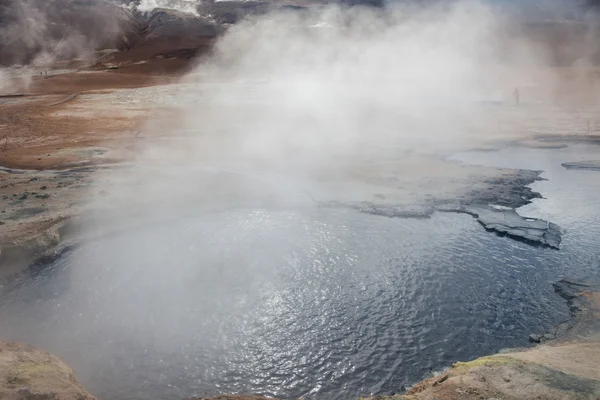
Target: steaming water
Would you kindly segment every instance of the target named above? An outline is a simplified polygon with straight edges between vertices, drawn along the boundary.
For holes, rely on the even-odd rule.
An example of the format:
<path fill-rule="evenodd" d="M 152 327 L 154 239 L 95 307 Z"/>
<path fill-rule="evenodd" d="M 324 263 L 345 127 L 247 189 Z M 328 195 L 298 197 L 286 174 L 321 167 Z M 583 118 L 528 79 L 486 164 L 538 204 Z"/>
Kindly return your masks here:
<path fill-rule="evenodd" d="M 471 217 L 440 213 L 427 220 L 390 219 L 343 209 L 280 210 L 238 209 L 193 217 L 84 244 L 32 277 L 4 289 L 0 304 L 0 338 L 28 342 L 60 355 L 74 370 L 84 385 L 94 394 L 105 399 L 180 399 L 186 396 L 231 392 L 258 393 L 288 398 L 307 396 L 337 400 L 369 393 L 390 393 L 458 360 L 465 360 L 503 348 L 526 345 L 528 333 L 543 331 L 567 316 L 566 304 L 553 293 L 551 283 L 568 274 L 598 278 L 600 217 L 597 213 L 600 173 L 563 170 L 559 162 L 595 157 L 593 148 L 571 148 L 563 150 L 510 150 L 493 153 L 469 153 L 456 156 L 466 162 L 544 169 L 547 181 L 533 184 L 546 198 L 520 210 L 526 215 L 544 217 L 560 224 L 568 230 L 560 251 L 536 248 L 485 232 Z"/>

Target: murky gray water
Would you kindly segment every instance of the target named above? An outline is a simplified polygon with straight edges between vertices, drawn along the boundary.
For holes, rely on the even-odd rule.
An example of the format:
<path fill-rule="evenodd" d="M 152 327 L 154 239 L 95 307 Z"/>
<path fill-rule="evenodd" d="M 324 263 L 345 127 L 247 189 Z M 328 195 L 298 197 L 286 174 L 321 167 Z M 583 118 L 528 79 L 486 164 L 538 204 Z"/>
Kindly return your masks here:
<path fill-rule="evenodd" d="M 148 230 L 127 233 L 83 245 L 28 280 L 4 289 L 0 301 L 0 338 L 32 343 L 61 356 L 93 394 L 106 399 L 180 399 L 186 396 L 231 392 L 258 393 L 286 398 L 309 397 L 339 399 L 374 393 L 389 393 L 423 378 L 428 372 L 506 347 L 527 345 L 527 334 L 548 328 L 568 315 L 565 303 L 554 294 L 550 284 L 566 275 L 600 278 L 598 195 L 600 191 L 600 173 L 563 170 L 559 163 L 584 158 L 596 148 L 571 148 L 563 150 L 511 149 L 497 153 L 471 153 L 457 157 L 475 163 L 545 170 L 546 181 L 533 184 L 546 198 L 519 210 L 525 215 L 549 219 L 568 229 L 560 251 L 536 248 L 485 232 L 469 215 L 437 214 L 428 220 L 391 219 L 340 209 L 277 210 L 241 209 L 177 221 Z"/>

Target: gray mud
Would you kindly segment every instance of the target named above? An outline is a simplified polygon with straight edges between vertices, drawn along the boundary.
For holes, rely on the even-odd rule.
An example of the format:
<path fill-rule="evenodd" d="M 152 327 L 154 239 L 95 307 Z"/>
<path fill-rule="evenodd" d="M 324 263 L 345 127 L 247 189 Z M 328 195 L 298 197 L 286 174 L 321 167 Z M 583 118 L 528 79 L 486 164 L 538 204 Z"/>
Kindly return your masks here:
<path fill-rule="evenodd" d="M 539 176 L 541 171 L 522 170 L 510 176 L 502 176 L 487 180 L 483 186 L 472 190 L 459 198 L 431 198 L 430 204 L 405 206 L 378 204 L 367 202 L 358 204 L 330 203 L 329 206 L 346 206 L 367 214 L 395 218 L 429 218 L 435 211 L 444 212 L 464 213 L 473 216 L 488 231 L 519 241 L 532 245 L 558 249 L 561 241 L 561 228 L 554 223 L 541 219 L 524 217 L 517 213 L 516 209 L 529 203 L 534 199 L 543 197 L 539 193 L 534 191 L 528 186 L 532 183 L 544 179 Z"/>
<path fill-rule="evenodd" d="M 538 142 L 552 143 L 560 143 L 583 144 L 600 144 L 600 135 L 542 135 L 534 137 Z"/>
<path fill-rule="evenodd" d="M 560 164 L 564 167 L 569 170 L 581 170 L 600 171 L 600 160 L 591 160 L 589 161 L 569 162 Z"/>
<path fill-rule="evenodd" d="M 540 219 L 522 217 L 514 209 L 504 210 L 487 207 L 482 209 L 473 209 L 477 216 L 478 222 L 482 224 L 486 230 L 495 232 L 501 235 L 505 235 L 511 238 L 536 245 L 540 245 L 558 249 L 561 241 L 561 230 L 559 226 L 551 222 Z"/>

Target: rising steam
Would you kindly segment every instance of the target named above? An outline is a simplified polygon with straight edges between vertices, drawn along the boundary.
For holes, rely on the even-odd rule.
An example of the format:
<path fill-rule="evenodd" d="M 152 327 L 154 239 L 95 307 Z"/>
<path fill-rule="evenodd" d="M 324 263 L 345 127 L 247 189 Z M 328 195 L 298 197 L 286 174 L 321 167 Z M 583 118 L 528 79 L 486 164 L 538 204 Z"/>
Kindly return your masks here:
<path fill-rule="evenodd" d="M 200 204 L 222 206 L 225 202 L 282 205 L 317 199 L 340 201 L 371 201 L 376 189 L 365 182 L 380 178 L 376 170 L 366 166 L 398 157 L 408 152 L 439 153 L 468 142 L 474 133 L 482 136 L 487 123 L 484 103 L 508 101 L 518 78 L 506 73 L 508 67 L 517 65 L 528 77 L 547 61 L 546 52 L 511 33 L 514 28 L 510 21 L 478 2 L 461 2 L 424 8 L 405 6 L 383 10 L 375 9 L 327 7 L 298 13 L 275 13 L 249 19 L 231 28 L 218 43 L 213 56 L 203 62 L 177 86 L 153 91 L 149 96 L 160 104 L 176 109 L 176 119 L 154 119 L 145 133 L 148 145 L 139 156 L 139 168 L 134 168 L 129 175 L 119 173 L 119 184 L 110 183 L 111 196 L 97 201 L 104 204 L 135 204 L 135 215 L 145 215 L 139 201 L 147 205 L 146 216 L 197 211 Z M 167 170 L 179 167 L 191 185 L 180 185 Z M 215 175 L 214 168 L 228 173 Z M 167 93 L 176 89 L 174 98 Z M 410 175 L 411 171 L 395 171 Z"/>

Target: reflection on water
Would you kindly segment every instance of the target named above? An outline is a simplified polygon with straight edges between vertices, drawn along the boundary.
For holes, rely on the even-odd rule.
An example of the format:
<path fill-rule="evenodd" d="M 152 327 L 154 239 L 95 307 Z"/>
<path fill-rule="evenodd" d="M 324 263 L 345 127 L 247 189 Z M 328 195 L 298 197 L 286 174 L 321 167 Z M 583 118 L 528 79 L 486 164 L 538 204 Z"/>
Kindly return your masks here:
<path fill-rule="evenodd" d="M 599 250 L 594 244 L 600 230 L 596 206 L 600 174 L 561 170 L 560 162 L 573 161 L 564 150 L 512 150 L 478 157 L 477 152 L 458 156 L 470 162 L 490 162 L 548 170 L 544 175 L 548 180 L 533 186 L 548 197 L 520 210 L 525 214 L 555 221 L 568 230 L 560 251 L 536 248 L 485 232 L 470 216 L 438 213 L 428 220 L 393 219 L 334 209 L 286 210 L 242 209 L 198 216 L 85 244 L 34 277 L 4 289 L 0 305 L 0 338 L 31 343 L 61 356 L 76 372 L 83 384 L 95 395 L 109 399 L 173 398 L 229 392 L 259 393 L 288 398 L 304 396 L 338 399 L 373 393 L 389 393 L 455 361 L 464 360 L 503 348 L 526 345 L 528 333 L 542 331 L 566 316 L 566 306 L 552 291 L 551 283 L 566 275 L 592 276 L 597 273 Z"/>

